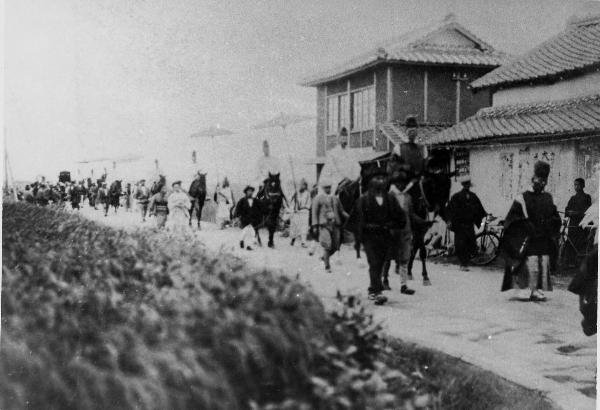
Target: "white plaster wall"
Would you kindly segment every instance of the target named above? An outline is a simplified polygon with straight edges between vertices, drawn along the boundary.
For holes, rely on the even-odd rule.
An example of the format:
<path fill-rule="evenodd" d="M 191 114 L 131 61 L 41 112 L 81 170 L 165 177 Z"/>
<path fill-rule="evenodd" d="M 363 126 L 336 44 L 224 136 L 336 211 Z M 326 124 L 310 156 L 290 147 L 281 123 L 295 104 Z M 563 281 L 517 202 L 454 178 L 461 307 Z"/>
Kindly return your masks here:
<path fill-rule="evenodd" d="M 478 148 L 472 148 L 470 152 L 470 173 L 473 184 L 472 191 L 478 195 L 486 211 L 504 219 L 512 202 L 516 196 L 530 187 L 530 181 L 533 174 L 533 165 L 539 158 L 551 164 L 551 169 L 547 189 L 552 195 L 559 210 L 563 210 L 570 197 L 574 193 L 572 188 L 573 180 L 577 177 L 576 154 L 573 142 L 552 144 L 512 144 L 489 146 Z M 512 172 L 503 174 L 502 169 L 509 170 L 509 166 L 503 166 L 503 159 L 512 155 Z M 453 180 L 452 193 L 457 192 L 461 187 L 457 181 Z"/>
<path fill-rule="evenodd" d="M 498 106 L 510 104 L 527 103 L 543 101 L 551 101 L 577 97 L 584 95 L 596 94 L 600 93 L 600 72 L 596 71 L 571 79 L 548 85 L 527 86 L 513 87 L 508 89 L 496 91 L 493 96 L 493 106 Z"/>

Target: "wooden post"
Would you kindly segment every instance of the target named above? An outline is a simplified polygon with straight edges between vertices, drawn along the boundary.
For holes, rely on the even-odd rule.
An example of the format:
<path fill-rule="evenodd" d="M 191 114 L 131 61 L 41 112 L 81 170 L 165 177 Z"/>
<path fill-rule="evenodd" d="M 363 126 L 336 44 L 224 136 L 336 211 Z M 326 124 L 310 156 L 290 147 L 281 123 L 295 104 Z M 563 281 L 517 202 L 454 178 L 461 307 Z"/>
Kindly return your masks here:
<path fill-rule="evenodd" d="M 387 79 L 386 77 L 387 83 L 386 97 L 387 103 L 387 112 L 386 121 L 388 122 L 392 121 L 393 112 L 392 107 L 393 109 L 392 86 L 392 73 L 391 68 L 389 65 L 387 68 Z"/>
<path fill-rule="evenodd" d="M 424 74 L 424 107 L 423 122 L 426 123 L 428 122 L 428 73 L 425 69 Z"/>
<path fill-rule="evenodd" d="M 456 119 L 455 123 L 458 124 L 460 121 L 460 107 L 461 87 L 461 82 L 460 77 L 456 82 Z"/>

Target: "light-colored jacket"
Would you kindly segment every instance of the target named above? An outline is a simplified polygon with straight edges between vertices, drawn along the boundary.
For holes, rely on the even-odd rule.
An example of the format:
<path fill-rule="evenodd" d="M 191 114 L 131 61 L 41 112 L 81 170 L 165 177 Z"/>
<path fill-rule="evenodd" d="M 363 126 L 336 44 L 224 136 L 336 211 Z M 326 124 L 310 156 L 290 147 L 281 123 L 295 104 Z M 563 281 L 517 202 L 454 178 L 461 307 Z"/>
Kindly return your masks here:
<path fill-rule="evenodd" d="M 325 225 L 332 222 L 337 226 L 341 226 L 343 222 L 348 216 L 337 197 L 333 195 L 328 195 L 322 192 L 320 193 L 314 198 L 312 206 L 312 225 Z M 333 220 L 328 219 L 332 215 Z"/>

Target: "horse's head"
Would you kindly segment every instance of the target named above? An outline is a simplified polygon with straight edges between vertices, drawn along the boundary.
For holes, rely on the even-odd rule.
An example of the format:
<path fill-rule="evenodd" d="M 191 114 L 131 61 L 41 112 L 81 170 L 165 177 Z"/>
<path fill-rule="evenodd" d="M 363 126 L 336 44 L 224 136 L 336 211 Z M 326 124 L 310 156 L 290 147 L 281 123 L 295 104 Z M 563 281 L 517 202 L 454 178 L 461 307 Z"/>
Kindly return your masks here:
<path fill-rule="evenodd" d="M 339 199 L 342 206 L 346 212 L 350 212 L 360 195 L 360 178 L 352 180 L 345 178 L 337 186 L 335 194 Z"/>
<path fill-rule="evenodd" d="M 277 193 L 281 192 L 281 188 L 280 173 L 276 173 L 276 174 L 269 173 L 264 185 L 267 193 Z"/>

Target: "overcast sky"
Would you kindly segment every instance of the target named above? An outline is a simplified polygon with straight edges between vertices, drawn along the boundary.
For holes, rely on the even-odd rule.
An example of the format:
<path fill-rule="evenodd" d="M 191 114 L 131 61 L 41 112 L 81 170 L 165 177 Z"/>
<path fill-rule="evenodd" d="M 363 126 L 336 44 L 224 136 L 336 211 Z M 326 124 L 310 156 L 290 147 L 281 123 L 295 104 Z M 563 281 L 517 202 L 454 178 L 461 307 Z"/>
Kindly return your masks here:
<path fill-rule="evenodd" d="M 185 140 L 188 135 L 215 123 L 233 130 L 243 130 L 282 111 L 303 114 L 315 114 L 315 90 L 296 85 L 302 77 L 327 68 L 370 48 L 379 42 L 441 19 L 449 12 L 455 13 L 461 23 L 497 48 L 510 53 L 520 53 L 562 30 L 573 6 L 562 0 L 457 0 L 439 1 L 409 0 L 287 0 L 283 1 L 125 0 L 7 0 L 5 7 L 5 104 L 7 141 L 15 179 L 30 179 L 39 174 L 52 175 L 74 160 L 123 153 L 153 154 Z"/>

